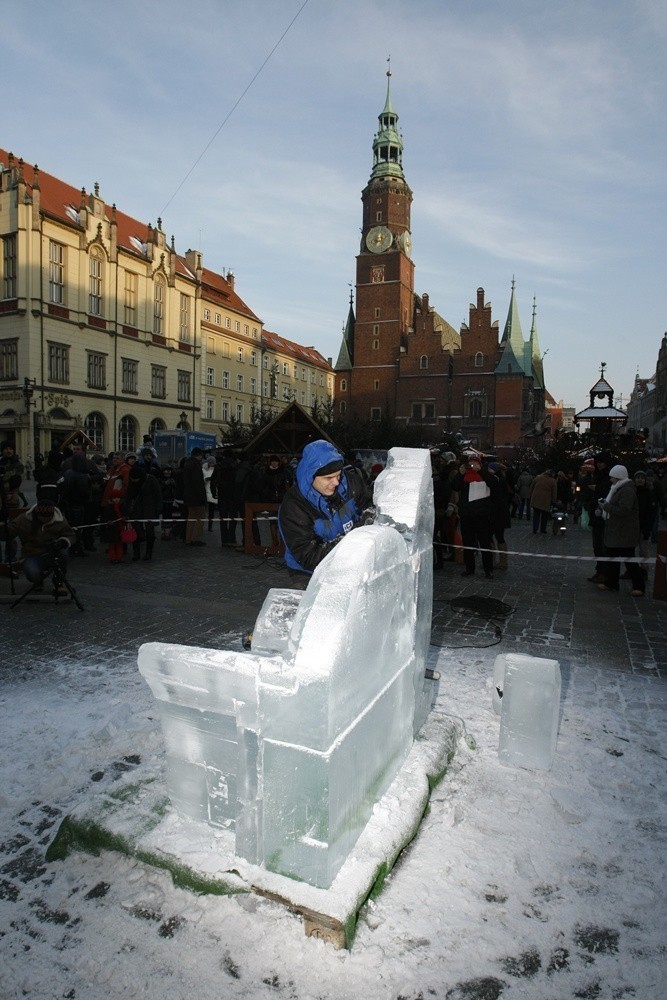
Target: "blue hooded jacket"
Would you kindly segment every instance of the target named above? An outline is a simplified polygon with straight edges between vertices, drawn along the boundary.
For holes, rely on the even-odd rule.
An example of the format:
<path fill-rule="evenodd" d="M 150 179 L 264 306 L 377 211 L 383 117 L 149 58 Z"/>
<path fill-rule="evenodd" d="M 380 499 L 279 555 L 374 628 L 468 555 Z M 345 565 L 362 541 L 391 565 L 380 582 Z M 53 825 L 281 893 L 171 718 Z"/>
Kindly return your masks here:
<path fill-rule="evenodd" d="M 278 519 L 280 532 L 285 544 L 285 562 L 291 569 L 312 574 L 315 567 L 328 553 L 340 537 L 348 533 L 360 519 L 363 503 L 363 483 L 350 483 L 345 473 L 341 472 L 341 480 L 333 497 L 325 497 L 313 487 L 313 480 L 318 470 L 333 462 L 343 463 L 343 456 L 329 441 L 319 440 L 306 445 L 296 471 L 296 485 L 289 490 L 281 506 Z"/>

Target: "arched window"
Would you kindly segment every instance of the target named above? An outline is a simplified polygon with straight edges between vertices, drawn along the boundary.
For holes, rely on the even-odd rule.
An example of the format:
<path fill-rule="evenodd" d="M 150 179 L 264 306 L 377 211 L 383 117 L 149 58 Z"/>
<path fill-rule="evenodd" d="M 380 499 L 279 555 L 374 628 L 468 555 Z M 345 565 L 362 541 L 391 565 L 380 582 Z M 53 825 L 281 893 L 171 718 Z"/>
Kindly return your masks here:
<path fill-rule="evenodd" d="M 165 320 L 165 305 L 166 291 L 164 279 L 161 275 L 156 275 L 154 281 L 153 323 L 153 333 L 159 336 L 164 336 L 166 331 Z"/>
<path fill-rule="evenodd" d="M 134 451 L 136 447 L 136 421 L 132 416 L 126 415 L 119 420 L 118 431 L 118 449 L 122 452 L 127 452 Z"/>
<path fill-rule="evenodd" d="M 420 369 L 428 369 L 428 356 L 424 355 L 423 354 L 420 358 Z"/>
<path fill-rule="evenodd" d="M 340 388 L 341 392 L 343 392 L 347 391 L 347 381 L 346 379 L 342 379 L 340 383 Z"/>
<path fill-rule="evenodd" d="M 101 316 L 103 309 L 103 299 L 104 253 L 99 246 L 92 246 L 89 252 L 89 314 L 95 316 Z"/>
<path fill-rule="evenodd" d="M 83 428 L 86 434 L 93 442 L 98 451 L 104 452 L 104 417 L 98 412 L 90 412 L 84 420 Z"/>
<path fill-rule="evenodd" d="M 149 425 L 149 433 L 152 438 L 157 431 L 161 431 L 166 429 L 165 421 L 160 418 L 154 418 Z"/>
<path fill-rule="evenodd" d="M 475 367 L 483 367 L 484 361 L 484 356 L 482 352 L 477 352 L 475 356 Z"/>
<path fill-rule="evenodd" d="M 345 414 L 346 412 L 346 403 L 344 400 L 340 402 L 339 409 L 341 414 Z"/>

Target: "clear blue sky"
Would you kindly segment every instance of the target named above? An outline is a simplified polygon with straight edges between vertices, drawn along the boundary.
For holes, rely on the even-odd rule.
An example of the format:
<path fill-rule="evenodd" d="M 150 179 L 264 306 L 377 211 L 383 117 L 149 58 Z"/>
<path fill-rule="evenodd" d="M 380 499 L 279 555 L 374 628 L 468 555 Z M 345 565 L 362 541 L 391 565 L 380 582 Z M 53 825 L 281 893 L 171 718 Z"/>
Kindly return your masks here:
<path fill-rule="evenodd" d="M 513 275 L 525 336 L 530 329 L 533 294 L 548 389 L 556 399 L 583 409 L 602 360 L 615 391 L 627 399 L 636 374 L 652 375 L 667 320 L 665 305 L 665 221 L 667 217 L 667 4 L 660 0 L 354 0 L 141 0 L 118 0 L 105 4 L 75 0 L 0 0 L 0 60 L 4 71 L 0 145 L 77 187 L 100 183 L 101 196 L 142 221 L 154 223 L 160 215 L 179 252 L 200 247 L 210 268 L 234 270 L 238 292 L 272 330 L 336 358 L 359 246 L 361 191 L 371 174 L 373 134 L 385 99 L 387 56 L 391 54 L 392 96 L 405 142 L 404 169 L 414 195 L 412 218 L 416 287 L 457 330 L 481 285 L 503 329 Z"/>

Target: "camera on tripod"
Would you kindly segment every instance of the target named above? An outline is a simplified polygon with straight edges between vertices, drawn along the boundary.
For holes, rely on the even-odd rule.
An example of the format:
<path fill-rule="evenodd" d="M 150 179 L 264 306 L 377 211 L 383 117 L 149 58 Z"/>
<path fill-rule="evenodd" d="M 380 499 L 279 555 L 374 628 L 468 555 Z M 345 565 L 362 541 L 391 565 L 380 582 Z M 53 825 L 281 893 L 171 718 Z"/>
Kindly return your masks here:
<path fill-rule="evenodd" d="M 65 579 L 67 570 L 67 551 L 69 547 L 68 542 L 64 539 L 57 539 L 48 545 L 44 553 L 27 557 L 24 562 L 23 571 L 29 582 L 35 586 L 41 586 L 46 578 L 52 574 L 54 587 L 62 585 Z"/>
<path fill-rule="evenodd" d="M 41 590 L 44 582 L 48 577 L 52 576 L 53 594 L 56 601 L 60 598 L 71 597 L 80 611 L 84 611 L 83 607 L 77 597 L 76 592 L 67 579 L 67 569 L 69 542 L 65 539 L 61 538 L 51 542 L 43 553 L 27 557 L 24 562 L 23 569 L 24 574 L 32 586 L 12 604 L 12 609 L 30 594 Z"/>

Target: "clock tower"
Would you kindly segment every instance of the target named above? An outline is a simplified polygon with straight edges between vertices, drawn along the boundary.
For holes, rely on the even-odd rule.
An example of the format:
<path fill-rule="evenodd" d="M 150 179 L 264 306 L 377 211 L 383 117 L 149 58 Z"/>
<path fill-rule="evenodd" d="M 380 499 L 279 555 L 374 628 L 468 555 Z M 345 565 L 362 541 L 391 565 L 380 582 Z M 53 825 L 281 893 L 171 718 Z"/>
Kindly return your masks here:
<path fill-rule="evenodd" d="M 383 415 L 395 409 L 394 389 L 398 362 L 405 336 L 412 325 L 414 309 L 414 267 L 411 256 L 410 213 L 412 193 L 404 177 L 402 160 L 403 142 L 398 130 L 398 117 L 392 105 L 390 90 L 391 70 L 387 71 L 388 80 L 385 105 L 379 116 L 379 128 L 373 140 L 373 167 L 369 181 L 362 193 L 363 221 L 360 250 L 356 260 L 356 313 L 352 351 L 351 387 L 354 397 L 354 408 L 362 419 L 378 418 L 378 407 Z"/>

